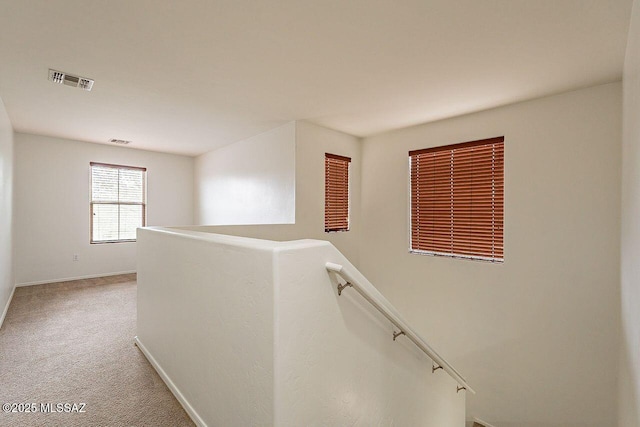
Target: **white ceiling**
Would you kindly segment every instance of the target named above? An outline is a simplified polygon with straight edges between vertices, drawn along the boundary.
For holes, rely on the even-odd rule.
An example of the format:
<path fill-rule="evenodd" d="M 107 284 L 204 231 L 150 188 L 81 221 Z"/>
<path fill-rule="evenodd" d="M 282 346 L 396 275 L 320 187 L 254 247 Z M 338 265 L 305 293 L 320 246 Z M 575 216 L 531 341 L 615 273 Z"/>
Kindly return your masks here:
<path fill-rule="evenodd" d="M 0 93 L 16 131 L 104 143 L 113 138 L 135 141 L 131 147 L 195 155 L 262 132 L 291 120 L 304 119 L 362 137 L 397 128 L 458 115 L 544 95 L 620 79 L 632 0 L 109 0 L 0 0 Z M 93 91 L 86 92 L 47 81 L 48 68 L 96 79 Z"/>

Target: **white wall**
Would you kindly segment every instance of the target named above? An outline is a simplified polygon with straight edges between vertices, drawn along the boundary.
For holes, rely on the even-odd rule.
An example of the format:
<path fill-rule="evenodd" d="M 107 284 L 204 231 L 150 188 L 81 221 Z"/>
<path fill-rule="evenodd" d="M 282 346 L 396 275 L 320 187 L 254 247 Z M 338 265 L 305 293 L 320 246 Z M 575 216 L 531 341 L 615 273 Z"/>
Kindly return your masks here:
<path fill-rule="evenodd" d="M 295 222 L 295 137 L 295 122 L 290 122 L 282 126 L 239 142 L 228 145 L 197 157 L 195 168 L 195 182 L 196 192 L 195 209 L 196 223 L 212 225 L 263 224 L 286 224 Z"/>
<path fill-rule="evenodd" d="M 623 154 L 622 177 L 621 278 L 622 323 L 622 340 L 619 379 L 619 427 L 637 427 L 640 423 L 640 264 L 640 79 L 640 0 L 635 0 L 630 25 L 623 80 Z"/>
<path fill-rule="evenodd" d="M 12 248 L 13 236 L 13 187 L 14 153 L 13 130 L 7 114 L 2 100 L 0 98 L 0 326 L 1 326 L 8 307 L 8 303 L 14 288 L 13 246 Z"/>
<path fill-rule="evenodd" d="M 250 173 L 251 179 L 259 179 L 264 185 L 279 188 L 273 192 L 295 198 L 295 225 L 265 225 L 229 227 L 207 227 L 208 231 L 252 237 L 281 240 L 290 239 L 313 238 L 330 241 L 354 263 L 358 263 L 358 240 L 361 228 L 360 216 L 361 162 L 361 143 L 359 138 L 299 120 L 295 125 L 295 162 L 291 159 L 277 166 L 283 169 L 295 167 L 295 187 L 291 187 L 269 171 L 263 171 L 257 175 Z M 324 233 L 324 156 L 325 152 L 351 157 L 350 182 L 351 201 L 350 208 L 350 228 L 348 232 Z M 216 151 L 204 155 L 196 160 L 196 188 L 202 188 L 201 180 L 207 176 L 213 176 L 224 182 L 229 171 L 219 174 L 212 170 L 211 155 L 216 156 Z M 214 200 L 208 201 L 201 199 L 210 197 L 201 190 L 196 192 L 196 211 L 200 211 L 198 225 L 208 224 L 201 219 L 215 214 Z M 246 209 L 251 212 L 269 211 L 269 205 L 260 199 L 246 202 Z M 273 151 L 271 156 L 277 156 L 278 150 L 286 152 L 290 149 L 288 144 L 278 145 L 272 142 L 257 140 L 264 143 Z M 242 152 L 247 144 L 243 141 L 238 149 L 230 145 L 227 152 Z M 238 224 L 230 219 L 225 224 Z M 253 217 L 258 221 L 258 216 Z"/>
<path fill-rule="evenodd" d="M 393 340 L 394 326 L 354 290 L 347 288 L 338 296 L 335 281 L 325 268 L 327 262 L 338 263 L 365 288 L 371 285 L 350 262 L 331 245 L 325 242 L 309 241 L 307 246 L 291 246 L 278 249 L 275 255 L 276 279 L 275 383 L 276 397 L 276 426 L 383 426 L 463 427 L 465 418 L 465 392 L 457 393 L 457 382 L 443 371 L 431 372 L 432 361 L 410 341 L 402 337 Z"/>
<path fill-rule="evenodd" d="M 147 225 L 193 224 L 193 158 L 167 154 L 25 134 L 15 133 L 15 280 L 18 285 L 117 273 L 136 270 L 136 243 L 90 244 L 90 214 L 89 165 L 91 161 L 143 167 L 147 167 Z M 78 254 L 80 260 L 73 262 L 73 254 Z"/>
<path fill-rule="evenodd" d="M 363 140 L 361 270 L 435 347 L 441 350 L 464 375 L 479 394 L 468 397 L 467 417 L 475 416 L 497 426 L 564 426 L 601 427 L 614 425 L 616 417 L 616 365 L 619 341 L 619 245 L 621 117 L 621 84 L 613 83 L 396 131 Z M 408 254 L 408 150 L 505 135 L 505 263 L 501 264 Z"/>
<path fill-rule="evenodd" d="M 197 232 L 178 232 L 174 229 L 144 229 L 139 232 L 138 287 L 138 338 L 146 355 L 195 418 L 210 426 L 361 426 L 384 425 L 437 427 L 463 427 L 465 394 L 456 392 L 456 382 L 444 372 L 431 373 L 431 360 L 408 340 L 392 341 L 393 326 L 358 294 L 348 290 L 340 297 L 325 267 L 327 261 L 341 264 L 366 287 L 366 280 L 331 244 L 321 241 L 274 242 Z"/>
<path fill-rule="evenodd" d="M 220 236 L 212 242 L 182 234 L 166 233 L 157 230 L 143 229 L 138 233 L 139 254 L 138 265 L 137 336 L 142 349 L 176 394 L 183 396 L 182 403 L 194 419 L 201 419 L 208 426 L 272 426 L 273 414 L 274 306 L 273 259 L 268 242 L 258 242 L 255 247 L 234 244 L 238 238 Z"/>
<path fill-rule="evenodd" d="M 361 140 L 356 137 L 306 122 L 298 121 L 296 132 L 296 224 L 300 230 L 300 236 L 329 241 L 335 246 L 356 266 L 359 262 L 359 250 L 358 243 L 362 227 L 361 222 Z M 350 171 L 350 230 L 346 232 L 340 232 L 328 233 L 324 232 L 324 196 L 325 174 L 324 156 L 326 152 L 351 158 Z"/>

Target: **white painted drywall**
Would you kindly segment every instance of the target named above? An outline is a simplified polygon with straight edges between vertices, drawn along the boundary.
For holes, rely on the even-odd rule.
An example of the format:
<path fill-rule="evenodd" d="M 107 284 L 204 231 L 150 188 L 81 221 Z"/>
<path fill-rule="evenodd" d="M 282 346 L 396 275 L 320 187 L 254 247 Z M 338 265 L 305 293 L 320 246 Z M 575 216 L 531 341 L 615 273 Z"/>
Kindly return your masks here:
<path fill-rule="evenodd" d="M 443 371 L 431 372 L 432 361 L 410 341 L 401 337 L 393 341 L 394 326 L 354 290 L 348 288 L 339 296 L 333 280 L 324 267 L 327 262 L 339 263 L 365 286 L 370 284 L 334 246 L 326 242 L 310 241 L 308 247 L 284 247 L 275 253 L 275 264 L 277 276 L 275 350 L 276 426 L 378 426 L 385 425 L 439 427 L 463 427 L 465 420 L 465 392 L 457 393 L 457 383 Z"/>
<path fill-rule="evenodd" d="M 195 205 L 196 223 L 210 225 L 265 224 L 286 224 L 295 222 L 295 187 L 296 183 L 295 168 L 295 122 L 290 122 L 282 126 L 247 139 L 223 147 L 197 157 L 195 168 L 195 188 L 196 194 Z"/>
<path fill-rule="evenodd" d="M 616 424 L 616 365 L 619 341 L 619 265 L 621 110 L 621 84 L 612 83 L 392 132 L 363 140 L 361 270 L 378 289 L 462 372 L 479 393 L 468 397 L 467 414 L 501 427 L 524 426 L 561 426 L 602 427 Z M 408 150 L 493 137 L 505 135 L 505 263 L 500 264 L 408 254 Z"/>
<path fill-rule="evenodd" d="M 308 122 L 298 121 L 296 125 L 296 224 L 299 228 L 299 234 L 304 237 L 329 241 L 351 260 L 357 266 L 359 261 L 358 242 L 362 228 L 361 221 L 361 142 L 359 138 L 344 133 L 331 130 Z M 350 230 L 346 232 L 338 232 L 328 233 L 324 232 L 324 193 L 325 177 L 324 156 L 326 152 L 351 158 L 350 171 Z"/>
<path fill-rule="evenodd" d="M 138 262 L 137 335 L 142 344 L 200 418 L 209 426 L 272 426 L 273 412 L 273 335 L 274 285 L 272 253 L 268 249 L 274 245 L 266 241 L 266 247 L 236 245 L 237 238 L 223 236 L 213 242 L 183 234 L 168 234 L 157 230 L 141 229 L 138 233 L 139 256 Z"/>
<path fill-rule="evenodd" d="M 194 417 L 211 426 L 288 426 L 387 425 L 437 427 L 461 427 L 464 423 L 465 393 L 456 393 L 456 382 L 444 372 L 431 373 L 431 361 L 407 340 L 392 341 L 392 325 L 354 292 L 339 297 L 324 264 L 329 261 L 340 263 L 359 277 L 357 270 L 328 242 L 309 240 L 277 242 L 174 229 L 141 229 L 138 236 L 138 337 L 148 356 Z"/>
<path fill-rule="evenodd" d="M 640 0 L 635 0 L 630 25 L 623 80 L 623 137 L 621 255 L 622 338 L 619 376 L 619 427 L 637 427 L 640 423 L 640 256 Z"/>
<path fill-rule="evenodd" d="M 147 167 L 147 225 L 193 224 L 193 158 L 188 157 L 25 134 L 15 133 L 15 280 L 17 284 L 26 284 L 117 273 L 136 270 L 136 243 L 90 244 L 90 212 L 89 165 L 90 161 L 136 166 Z M 73 262 L 73 254 L 78 254 L 80 260 Z"/>
<path fill-rule="evenodd" d="M 272 150 L 271 157 L 289 160 L 273 165 L 285 170 L 295 167 L 295 186 L 290 186 L 269 170 L 261 170 L 257 172 L 246 172 L 252 180 L 260 181 L 265 186 L 274 188 L 273 194 L 281 194 L 283 199 L 295 200 L 295 224 L 285 226 L 275 220 L 272 224 L 262 224 L 264 211 L 269 217 L 270 204 L 259 198 L 254 200 L 246 200 L 244 205 L 247 212 L 251 213 L 252 223 L 261 225 L 239 226 L 225 226 L 241 223 L 228 217 L 224 227 L 208 227 L 207 231 L 251 237 L 279 240 L 312 238 L 330 241 L 354 263 L 358 264 L 358 240 L 360 233 L 361 143 L 358 138 L 303 121 L 294 122 L 295 128 L 295 162 L 287 156 L 289 145 L 270 141 L 264 141 L 256 136 L 255 143 L 263 143 Z M 351 157 L 350 182 L 351 203 L 350 208 L 350 228 L 348 232 L 324 233 L 324 156 L 325 152 Z M 202 219 L 217 216 L 215 201 L 211 194 L 202 191 L 203 185 L 201 181 L 207 177 L 213 177 L 223 183 L 235 174 L 228 168 L 219 173 L 214 170 L 212 160 L 218 157 L 218 150 L 196 158 L 196 194 L 196 224 L 203 225 L 211 224 Z M 240 162 L 248 145 L 246 141 L 227 146 L 224 157 L 226 162 Z M 285 128 L 274 129 L 289 138 L 290 124 Z M 226 156 L 230 153 L 237 153 L 239 156 Z"/>
<path fill-rule="evenodd" d="M 13 185 L 14 163 L 14 152 L 13 129 L 4 106 L 2 99 L 0 99 L 0 326 L 2 325 L 3 315 L 13 291 L 14 287 L 13 246 Z"/>

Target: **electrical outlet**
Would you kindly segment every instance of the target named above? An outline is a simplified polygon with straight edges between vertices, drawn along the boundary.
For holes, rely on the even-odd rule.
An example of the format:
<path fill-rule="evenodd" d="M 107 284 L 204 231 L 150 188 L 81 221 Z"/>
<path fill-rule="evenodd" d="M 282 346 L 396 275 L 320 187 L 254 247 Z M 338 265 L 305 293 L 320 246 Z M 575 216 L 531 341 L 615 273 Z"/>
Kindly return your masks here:
<path fill-rule="evenodd" d="M 73 261 L 78 261 L 79 259 L 78 254 L 73 254 Z"/>

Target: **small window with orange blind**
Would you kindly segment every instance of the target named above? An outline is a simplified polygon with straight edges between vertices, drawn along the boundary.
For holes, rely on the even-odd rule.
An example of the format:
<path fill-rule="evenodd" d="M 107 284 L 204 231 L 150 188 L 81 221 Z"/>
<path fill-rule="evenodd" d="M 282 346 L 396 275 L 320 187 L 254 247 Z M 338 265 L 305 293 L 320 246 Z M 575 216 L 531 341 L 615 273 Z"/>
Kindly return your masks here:
<path fill-rule="evenodd" d="M 504 228 L 504 136 L 489 139 L 420 150 L 410 151 L 411 221 L 411 252 L 416 253 L 473 259 L 495 262 L 504 262 L 503 232 Z"/>
<path fill-rule="evenodd" d="M 325 153 L 325 232 L 349 231 L 349 171 L 351 158 L 333 154 Z"/>

